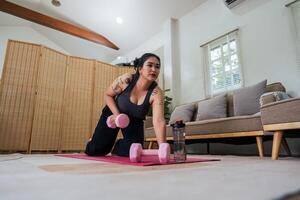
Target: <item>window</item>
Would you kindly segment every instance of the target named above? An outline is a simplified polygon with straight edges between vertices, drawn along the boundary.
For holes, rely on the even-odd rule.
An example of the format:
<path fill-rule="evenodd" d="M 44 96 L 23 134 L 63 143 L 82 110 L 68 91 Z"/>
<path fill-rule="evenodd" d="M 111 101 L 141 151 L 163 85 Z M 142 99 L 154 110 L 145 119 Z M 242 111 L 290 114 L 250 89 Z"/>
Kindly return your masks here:
<path fill-rule="evenodd" d="M 239 55 L 238 42 L 238 35 L 236 30 L 228 34 L 210 42 L 203 46 L 204 50 L 205 65 L 206 93 L 207 96 L 213 96 L 220 93 L 242 87 L 243 86 L 242 73 Z"/>

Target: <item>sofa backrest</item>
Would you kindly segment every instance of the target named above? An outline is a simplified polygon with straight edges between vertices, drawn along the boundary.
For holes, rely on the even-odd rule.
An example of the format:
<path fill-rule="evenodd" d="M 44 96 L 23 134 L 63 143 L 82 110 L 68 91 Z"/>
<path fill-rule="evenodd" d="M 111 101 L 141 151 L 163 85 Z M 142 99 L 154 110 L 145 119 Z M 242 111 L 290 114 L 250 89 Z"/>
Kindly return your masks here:
<path fill-rule="evenodd" d="M 233 91 L 231 91 L 227 93 L 227 116 L 230 117 L 234 116 L 234 112 L 233 99 Z M 264 93 L 269 92 L 280 91 L 285 92 L 286 90 L 284 86 L 279 82 L 274 82 L 276 83 L 268 84 L 266 87 L 266 92 Z"/>
<path fill-rule="evenodd" d="M 234 116 L 233 96 L 233 91 L 229 91 L 226 96 L 227 100 L 227 116 L 230 117 Z M 284 92 L 286 91 L 285 88 L 280 82 L 275 82 L 277 83 L 268 84 L 266 87 L 266 89 L 265 93 L 269 92 L 273 92 L 278 91 Z M 194 102 L 186 103 L 177 106 L 175 107 L 183 106 L 189 104 L 193 104 L 195 108 L 195 111 L 193 116 L 191 120 L 191 121 L 195 121 L 197 116 L 198 104 L 199 102 L 204 101 L 210 99 L 208 98 L 200 100 Z M 147 128 L 150 124 L 152 125 L 152 122 L 149 118 L 145 124 Z M 149 125 L 148 124 L 149 121 Z"/>

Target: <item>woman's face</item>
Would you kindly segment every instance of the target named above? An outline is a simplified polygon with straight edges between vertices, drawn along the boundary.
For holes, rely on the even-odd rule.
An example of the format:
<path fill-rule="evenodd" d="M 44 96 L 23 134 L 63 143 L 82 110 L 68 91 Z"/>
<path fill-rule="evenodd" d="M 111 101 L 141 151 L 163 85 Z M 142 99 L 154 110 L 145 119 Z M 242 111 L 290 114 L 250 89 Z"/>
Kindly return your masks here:
<path fill-rule="evenodd" d="M 139 70 L 140 75 L 149 80 L 152 81 L 156 80 L 159 74 L 160 70 L 160 65 L 159 60 L 155 57 L 149 57 L 144 63 L 142 67 Z"/>

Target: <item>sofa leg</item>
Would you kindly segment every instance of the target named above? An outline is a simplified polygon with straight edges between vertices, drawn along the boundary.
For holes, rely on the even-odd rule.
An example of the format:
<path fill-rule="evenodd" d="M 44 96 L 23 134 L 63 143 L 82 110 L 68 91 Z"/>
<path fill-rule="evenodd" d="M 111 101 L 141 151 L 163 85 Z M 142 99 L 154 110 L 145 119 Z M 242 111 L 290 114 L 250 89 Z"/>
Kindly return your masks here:
<path fill-rule="evenodd" d="M 272 154 L 272 160 L 277 160 L 278 158 L 279 151 L 282 138 L 283 132 L 284 131 L 275 131 L 274 135 L 273 136 Z"/>
<path fill-rule="evenodd" d="M 151 140 L 149 143 L 148 149 L 151 149 L 152 148 L 153 142 Z"/>
<path fill-rule="evenodd" d="M 259 154 L 259 157 L 262 158 L 264 157 L 264 149 L 263 140 L 262 136 L 256 136 L 256 140 Z"/>
<path fill-rule="evenodd" d="M 282 139 L 282 144 L 288 156 L 292 156 L 292 154 L 289 147 L 287 142 L 284 136 Z"/>
<path fill-rule="evenodd" d="M 210 154 L 210 144 L 211 143 L 207 142 L 207 154 Z"/>

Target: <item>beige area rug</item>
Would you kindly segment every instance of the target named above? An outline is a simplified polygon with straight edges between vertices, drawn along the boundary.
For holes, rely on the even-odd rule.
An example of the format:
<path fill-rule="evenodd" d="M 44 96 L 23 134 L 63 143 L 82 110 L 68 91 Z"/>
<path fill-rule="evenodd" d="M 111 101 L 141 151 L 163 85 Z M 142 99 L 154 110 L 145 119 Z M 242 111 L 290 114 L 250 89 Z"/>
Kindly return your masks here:
<path fill-rule="evenodd" d="M 148 171 L 168 170 L 175 169 L 180 169 L 197 168 L 210 165 L 207 163 L 197 163 L 177 164 L 169 165 L 147 166 L 131 166 L 118 164 L 106 163 L 87 163 L 85 164 L 71 164 L 49 165 L 43 165 L 38 167 L 41 169 L 50 172 L 56 172 L 72 174 L 103 174 L 120 173 Z"/>
<path fill-rule="evenodd" d="M 140 167 L 123 165 L 86 160 L 65 158 L 52 155 L 32 154 L 33 155 L 13 154 L 11 155 L 0 155 L 0 200 L 51 200 L 55 199 L 72 200 L 94 199 L 107 200 L 140 200 L 166 199 L 179 200 L 197 200 L 201 199 L 214 200 L 222 199 L 239 200 L 285 200 L 296 199 L 300 188 L 300 158 L 291 157 L 281 158 L 273 162 L 269 156 L 262 159 L 256 156 L 219 156 L 201 155 L 201 158 L 218 158 L 222 161 L 212 162 Z"/>

